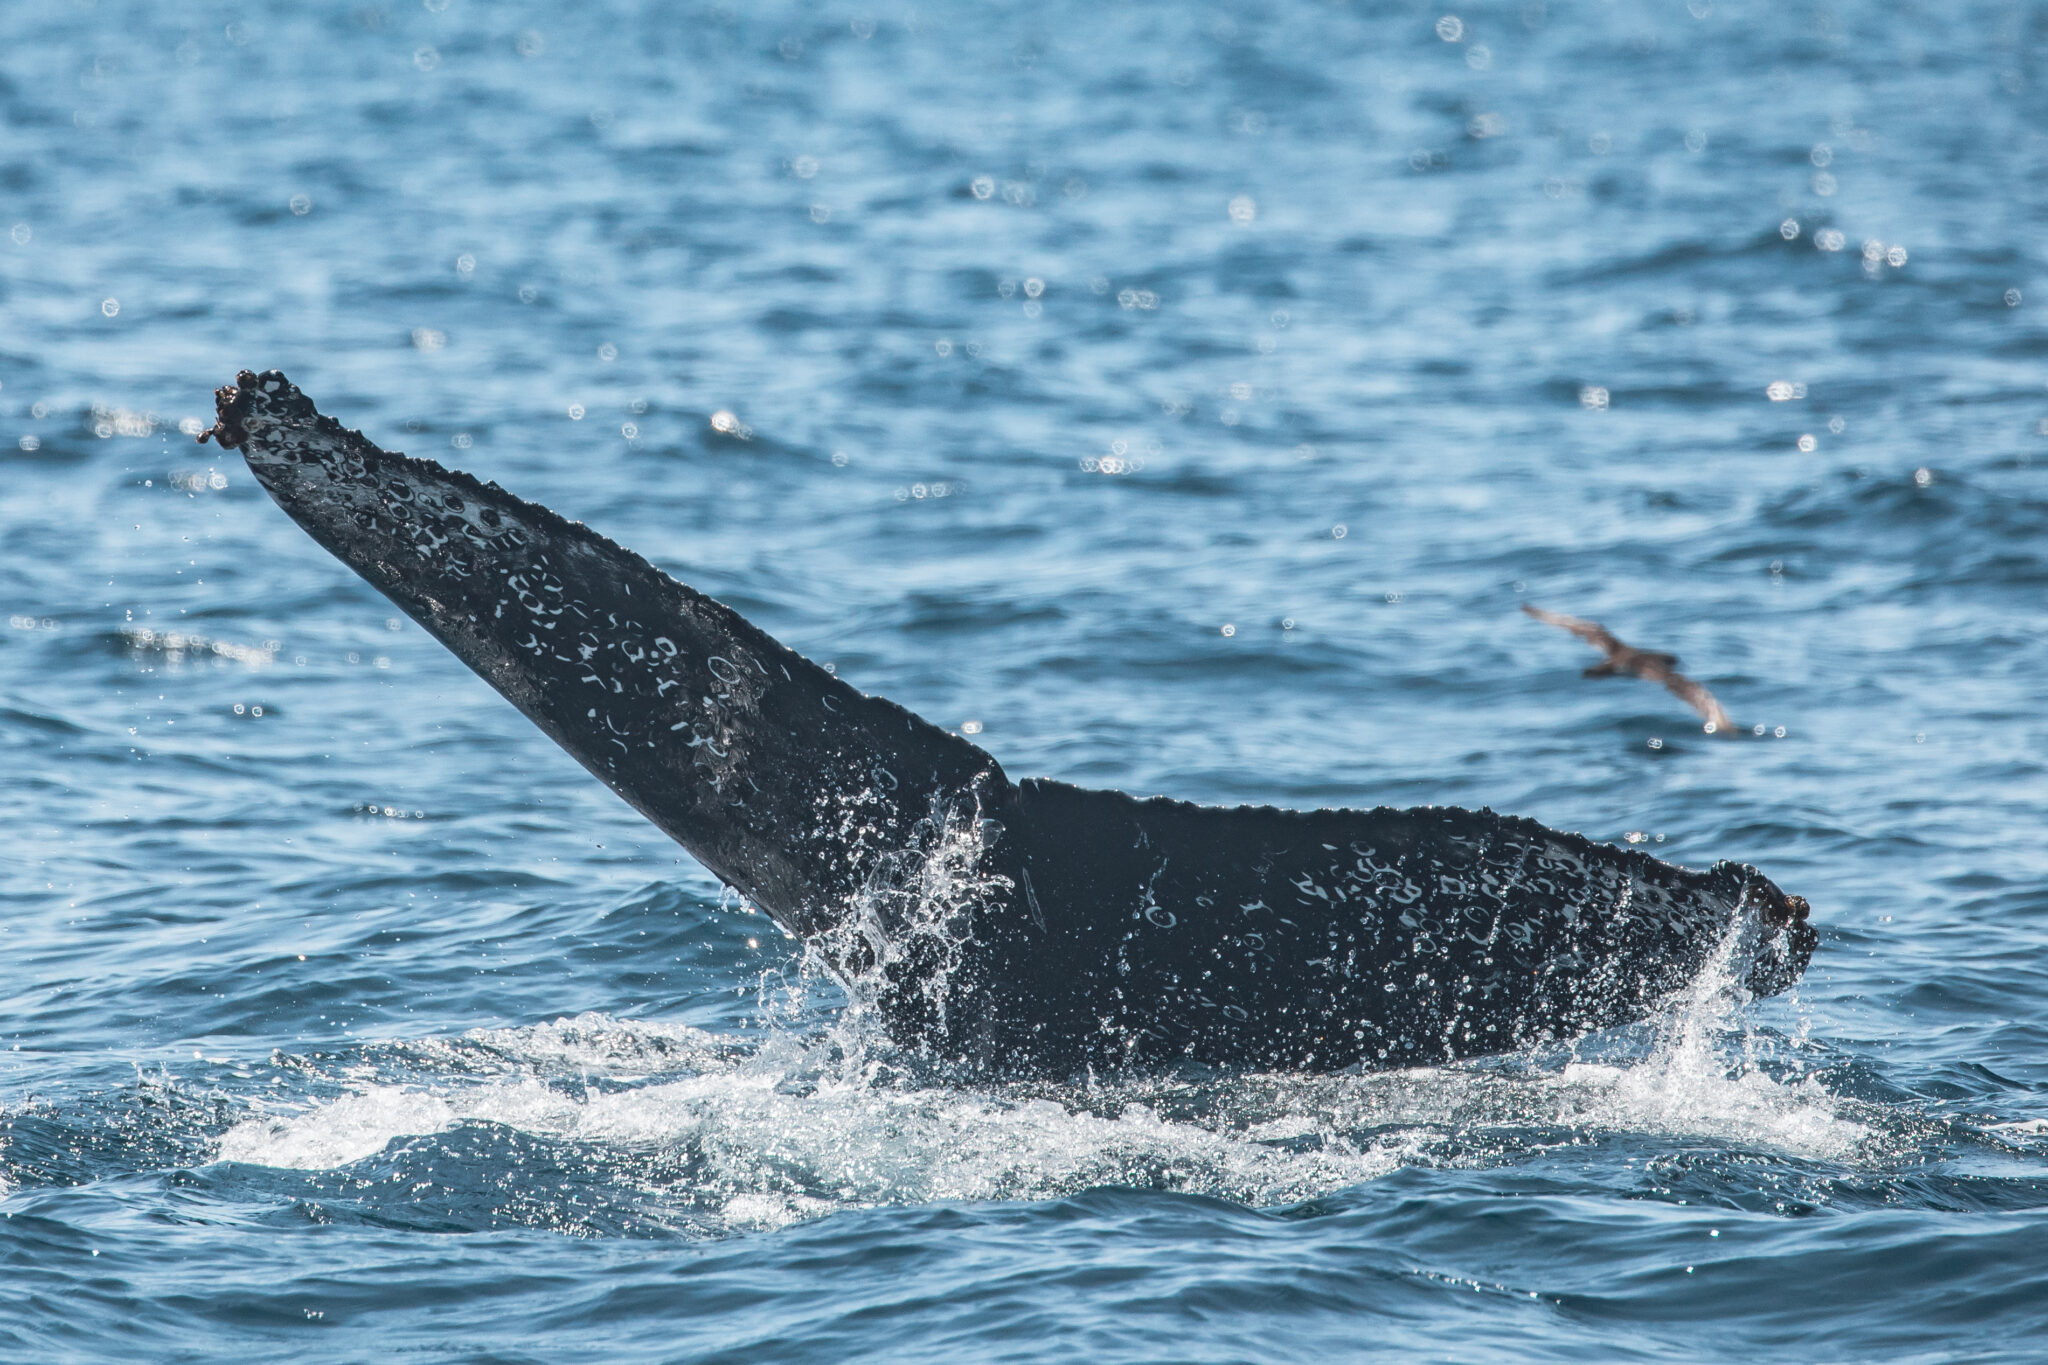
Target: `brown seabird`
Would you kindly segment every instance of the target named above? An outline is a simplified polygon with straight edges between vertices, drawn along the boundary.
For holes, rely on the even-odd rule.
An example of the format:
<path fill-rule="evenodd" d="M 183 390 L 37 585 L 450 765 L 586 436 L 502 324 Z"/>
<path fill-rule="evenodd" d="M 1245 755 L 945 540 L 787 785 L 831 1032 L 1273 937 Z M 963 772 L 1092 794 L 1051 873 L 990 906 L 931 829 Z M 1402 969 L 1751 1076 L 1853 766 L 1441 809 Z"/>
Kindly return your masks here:
<path fill-rule="evenodd" d="M 1704 732 L 1723 737 L 1739 737 L 1742 732 L 1707 688 L 1676 670 L 1679 660 L 1672 654 L 1642 650 L 1625 644 L 1600 624 L 1524 604 L 1521 609 L 1535 619 L 1565 630 L 1601 650 L 1606 656 L 1603 662 L 1583 670 L 1586 677 L 1630 675 L 1661 684 L 1704 717 Z"/>

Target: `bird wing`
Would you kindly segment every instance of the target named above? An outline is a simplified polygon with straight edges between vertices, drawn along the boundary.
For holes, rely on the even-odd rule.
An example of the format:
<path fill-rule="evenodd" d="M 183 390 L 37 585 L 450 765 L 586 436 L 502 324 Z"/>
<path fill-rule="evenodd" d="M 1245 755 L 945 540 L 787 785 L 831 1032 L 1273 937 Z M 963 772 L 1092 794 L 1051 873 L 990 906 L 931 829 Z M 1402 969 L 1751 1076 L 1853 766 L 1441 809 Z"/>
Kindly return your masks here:
<path fill-rule="evenodd" d="M 1739 734 L 1739 728 L 1711 692 L 1703 685 L 1677 672 L 1672 672 L 1664 679 L 1667 690 L 1683 700 L 1703 717 L 1710 732 L 1720 736 L 1734 736 Z"/>
<path fill-rule="evenodd" d="M 1596 623 L 1539 608 L 1525 603 L 1521 608 L 1523 612 L 1542 622 L 1563 629 L 1601 650 L 1611 657 L 1628 648 L 1604 627 Z"/>

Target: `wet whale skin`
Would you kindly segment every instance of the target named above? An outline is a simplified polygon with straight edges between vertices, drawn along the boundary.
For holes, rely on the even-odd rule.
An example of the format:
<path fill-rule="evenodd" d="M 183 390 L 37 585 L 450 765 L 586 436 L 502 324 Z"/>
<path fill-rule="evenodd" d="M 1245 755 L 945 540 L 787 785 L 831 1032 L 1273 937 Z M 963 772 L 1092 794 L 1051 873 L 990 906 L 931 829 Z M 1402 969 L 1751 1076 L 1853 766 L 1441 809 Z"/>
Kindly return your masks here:
<path fill-rule="evenodd" d="M 244 373 L 217 394 L 218 424 L 206 435 L 242 452 L 259 481 L 304 529 L 422 625 L 600 779 L 793 934 L 810 940 L 903 1045 L 969 1069 L 1015 1076 L 1194 1065 L 1297 1070 L 1397 1067 L 1502 1052 L 1642 1018 L 1697 977 L 1715 951 L 1735 950 L 1748 989 L 1772 994 L 1798 979 L 1816 943 L 1804 903 L 1749 866 L 1726 862 L 1698 872 L 1508 815 L 1446 807 L 1311 811 L 1211 807 L 1007 776 L 992 755 L 885 699 L 862 694 L 716 602 L 582 525 L 435 462 L 385 451 L 324 414 L 279 372 Z"/>

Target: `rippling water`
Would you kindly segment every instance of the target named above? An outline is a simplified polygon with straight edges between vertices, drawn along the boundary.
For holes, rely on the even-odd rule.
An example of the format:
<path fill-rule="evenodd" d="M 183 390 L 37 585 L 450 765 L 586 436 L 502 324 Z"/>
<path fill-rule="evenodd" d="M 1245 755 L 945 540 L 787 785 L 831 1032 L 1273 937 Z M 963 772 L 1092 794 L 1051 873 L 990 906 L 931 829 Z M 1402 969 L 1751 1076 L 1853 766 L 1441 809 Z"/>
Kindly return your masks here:
<path fill-rule="evenodd" d="M 2019 4 L 1689 4 L 874 7 L 337 3 L 275 7 L 81 2 L 0 7 L 0 803 L 1 1350 L 12 1360 L 439 1353 L 458 1358 L 1285 1360 L 1392 1352 L 1419 1359 L 1981 1358 L 2048 1351 L 2048 785 L 2041 700 L 2048 545 L 2043 18 Z M 605 530 L 865 688 L 974 735 L 1012 771 L 1216 802 L 1490 805 L 1692 863 L 1745 858 L 1813 901 L 1824 942 L 1794 996 L 1745 1004 L 1713 973 L 1669 1017 L 1570 1048 L 1436 1071 L 971 1091 L 936 1083 L 869 1044 L 791 944 L 639 819 L 276 510 L 236 460 L 190 442 L 213 388 L 243 367 L 279 366 L 371 439 L 471 469 Z M 1760 739 L 1722 743 L 1647 684 L 1582 681 L 1583 646 L 1518 614 L 1522 601 L 1602 619 L 1634 644 L 1674 649 Z"/>

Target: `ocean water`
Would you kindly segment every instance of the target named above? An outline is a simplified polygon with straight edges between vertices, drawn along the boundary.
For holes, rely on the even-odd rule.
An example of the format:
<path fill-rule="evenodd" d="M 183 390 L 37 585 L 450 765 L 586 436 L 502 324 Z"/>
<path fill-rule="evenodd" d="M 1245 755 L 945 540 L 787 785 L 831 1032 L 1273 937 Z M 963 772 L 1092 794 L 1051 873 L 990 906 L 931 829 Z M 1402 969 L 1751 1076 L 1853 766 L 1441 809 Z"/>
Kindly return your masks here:
<path fill-rule="evenodd" d="M 2048 1356 L 2048 485 L 2048 15 L 2027 4 L 1804 3 L 772 5 L 24 0 L 0 8 L 0 1348 L 6 1360 L 1302 1360 L 1991 1360 Z M 1746 1002 L 1716 970 L 1658 1020 L 1566 1047 L 1438 1070 L 961 1089 L 896 1064 L 785 940 L 272 507 L 235 456 L 193 444 L 217 384 L 274 365 L 372 440 L 489 476 L 633 546 L 858 685 L 973 735 L 1011 771 L 1218 803 L 1491 805 L 1693 864 L 1742 858 L 1812 902 L 1823 943 L 1794 994 Z M 1729 743 L 1647 683 L 1580 678 L 1592 652 L 1517 607 L 1570 611 L 1683 658 L 1751 734 Z"/>

